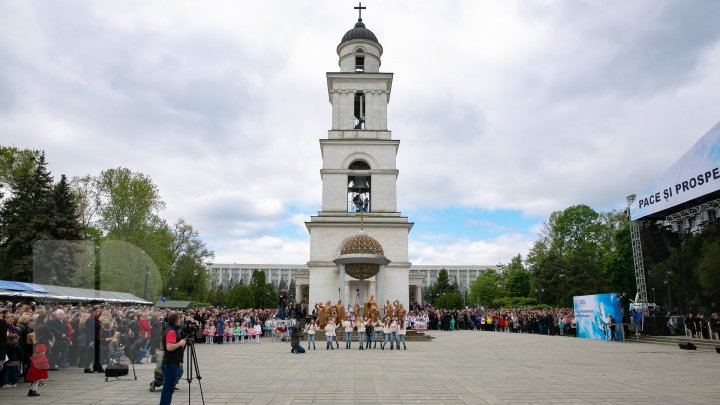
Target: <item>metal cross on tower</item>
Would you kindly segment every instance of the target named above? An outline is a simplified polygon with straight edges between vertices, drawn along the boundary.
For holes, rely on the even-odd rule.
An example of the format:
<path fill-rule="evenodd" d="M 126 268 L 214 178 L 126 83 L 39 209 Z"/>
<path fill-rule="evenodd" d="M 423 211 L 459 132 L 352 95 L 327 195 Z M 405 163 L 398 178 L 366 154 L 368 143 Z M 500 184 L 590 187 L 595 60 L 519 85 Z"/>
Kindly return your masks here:
<path fill-rule="evenodd" d="M 353 8 L 359 11 L 359 16 L 358 21 L 362 21 L 362 14 L 361 16 L 362 10 L 363 10 L 367 8 L 362 6 L 361 2 L 359 2 L 359 5 Z"/>

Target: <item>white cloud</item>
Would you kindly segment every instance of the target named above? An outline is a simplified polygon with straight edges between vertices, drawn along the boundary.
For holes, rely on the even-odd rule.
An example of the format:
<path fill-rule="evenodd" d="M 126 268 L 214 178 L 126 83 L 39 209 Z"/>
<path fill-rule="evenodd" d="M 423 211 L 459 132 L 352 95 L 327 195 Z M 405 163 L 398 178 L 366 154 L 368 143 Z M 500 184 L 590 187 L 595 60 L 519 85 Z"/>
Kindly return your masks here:
<path fill-rule="evenodd" d="M 227 1 L 204 4 L 189 1 L 145 2 L 3 2 L 0 10 L 0 143 L 46 150 L 54 174 L 81 175 L 123 165 L 155 179 L 167 204 L 167 219 L 186 218 L 207 238 L 219 257 L 239 257 L 268 262 L 278 255 L 258 247 L 272 239 L 294 256 L 303 243 L 276 232 L 290 225 L 302 228 L 303 216 L 289 207 L 317 207 L 321 200 L 319 137 L 325 137 L 331 121 L 324 72 L 337 70 L 336 44 L 355 19 L 350 5 L 326 0 L 308 4 L 271 1 L 249 4 Z M 395 72 L 388 122 L 394 137 L 402 140 L 399 156 L 399 208 L 465 206 L 486 209 L 513 209 L 530 216 L 541 216 L 575 203 L 587 203 L 600 210 L 621 206 L 626 195 L 641 189 L 666 169 L 718 119 L 720 76 L 720 10 L 709 2 L 689 6 L 673 1 L 638 1 L 612 5 L 572 2 L 423 2 L 419 1 L 368 2 L 364 20 L 385 47 L 382 70 Z M 468 262 L 487 258 L 458 247 L 507 242 L 508 257 L 525 245 L 511 236 L 494 242 L 458 241 L 442 253 L 418 242 L 411 243 L 411 254 L 423 261 Z"/>
<path fill-rule="evenodd" d="M 443 241 L 429 240 L 411 240 L 409 245 L 411 262 L 416 265 L 425 264 L 445 264 L 449 265 L 464 264 L 492 265 L 500 263 L 508 263 L 512 257 L 520 253 L 525 254 L 532 245 L 533 239 L 529 239 L 526 235 L 516 234 L 506 234 L 498 237 L 486 240 L 472 240 L 461 238 Z"/>

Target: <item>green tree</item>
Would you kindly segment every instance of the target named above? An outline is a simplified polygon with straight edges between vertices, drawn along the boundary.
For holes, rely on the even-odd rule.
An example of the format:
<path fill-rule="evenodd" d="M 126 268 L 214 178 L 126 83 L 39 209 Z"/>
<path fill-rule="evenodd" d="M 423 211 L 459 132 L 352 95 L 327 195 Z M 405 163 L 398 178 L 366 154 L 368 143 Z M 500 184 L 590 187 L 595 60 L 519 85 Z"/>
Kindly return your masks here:
<path fill-rule="evenodd" d="M 707 241 L 703 249 L 703 255 L 698 267 L 698 276 L 703 295 L 711 299 L 720 297 L 720 243 L 716 241 L 711 242 Z"/>
<path fill-rule="evenodd" d="M 35 169 L 36 163 L 42 156 L 44 161 L 44 153 L 37 150 L 19 149 L 15 147 L 10 147 L 0 146 L 0 185 L 10 190 L 11 192 L 20 186 L 21 175 L 30 173 Z"/>
<path fill-rule="evenodd" d="M 435 304 L 435 300 L 439 298 L 440 296 L 451 293 L 457 293 L 459 292 L 455 284 L 451 284 L 449 278 L 449 274 L 447 270 L 443 268 L 438 273 L 438 277 L 436 283 L 432 287 L 431 293 L 433 298 L 432 302 Z"/>
<path fill-rule="evenodd" d="M 296 282 L 294 278 L 292 278 L 288 289 L 288 299 L 289 303 L 296 303 Z"/>
<path fill-rule="evenodd" d="M 51 240 L 37 241 L 33 246 L 33 280 L 37 283 L 42 283 L 72 287 L 89 287 L 93 289 L 92 274 L 87 276 L 86 272 L 94 261 L 91 244 L 80 242 L 83 236 L 78 218 L 78 209 L 75 198 L 65 175 L 62 175 L 60 181 L 54 185 L 52 195 L 54 210 L 51 218 L 52 222 Z"/>
<path fill-rule="evenodd" d="M 227 293 L 225 301 L 228 307 L 240 308 L 241 309 L 251 308 L 255 308 L 255 302 L 254 295 L 253 291 L 251 287 L 239 284 L 231 288 Z"/>
<path fill-rule="evenodd" d="M 102 228 L 111 236 L 120 239 L 131 237 L 157 222 L 157 215 L 165 206 L 160 197 L 158 188 L 149 177 L 141 173 L 133 172 L 125 167 L 102 171 L 97 181 L 100 197 L 102 202 L 99 211 Z"/>
<path fill-rule="evenodd" d="M 208 293 L 209 279 L 207 267 L 207 262 L 214 258 L 214 254 L 206 245 L 191 225 L 181 218 L 174 224 L 171 235 L 172 235 L 168 284 L 185 290 L 194 300 L 204 301 Z"/>
<path fill-rule="evenodd" d="M 37 241 L 53 239 L 55 206 L 53 196 L 53 181 L 46 164 L 45 155 L 41 152 L 31 170 L 20 171 L 13 181 L 12 193 L 0 210 L 0 270 L 2 278 L 13 280 L 31 282 L 33 274 L 33 246 Z"/>
<path fill-rule="evenodd" d="M 494 269 L 487 269 L 470 284 L 469 291 L 470 289 L 469 296 L 470 303 L 485 306 L 491 306 L 494 300 L 500 298 L 504 295 L 500 285 L 502 280 L 501 275 L 497 273 Z"/>
<path fill-rule="evenodd" d="M 443 309 L 461 309 L 463 306 L 462 300 L 460 296 L 456 291 L 451 293 L 445 293 L 441 295 L 437 298 L 435 303 L 435 307 Z"/>
<path fill-rule="evenodd" d="M 532 276 L 528 270 L 526 270 L 523 264 L 521 255 L 517 255 L 511 259 L 511 263 L 507 266 L 505 271 L 503 274 L 505 290 L 508 296 L 513 297 L 528 297 L 532 290 Z"/>
<path fill-rule="evenodd" d="M 257 308 L 269 309 L 279 307 L 278 298 L 272 285 L 272 284 L 266 282 L 265 272 L 258 270 L 254 270 L 252 276 L 250 286 L 253 291 L 254 301 Z"/>
<path fill-rule="evenodd" d="M 124 241 L 133 244 L 148 254 L 150 258 L 154 263 L 164 285 L 167 285 L 173 261 L 175 257 L 173 250 L 174 236 L 166 221 L 159 217 L 159 212 L 166 206 L 160 197 L 158 188 L 148 176 L 123 168 L 103 170 L 95 182 L 100 202 L 98 209 L 98 225 L 102 232 L 104 239 Z"/>
<path fill-rule="evenodd" d="M 626 221 L 615 231 L 614 238 L 614 248 L 608 252 L 603 265 L 603 270 L 604 276 L 608 282 L 610 291 L 619 292 L 625 292 L 634 297 L 636 289 L 632 247 L 630 233 L 630 223 Z"/>

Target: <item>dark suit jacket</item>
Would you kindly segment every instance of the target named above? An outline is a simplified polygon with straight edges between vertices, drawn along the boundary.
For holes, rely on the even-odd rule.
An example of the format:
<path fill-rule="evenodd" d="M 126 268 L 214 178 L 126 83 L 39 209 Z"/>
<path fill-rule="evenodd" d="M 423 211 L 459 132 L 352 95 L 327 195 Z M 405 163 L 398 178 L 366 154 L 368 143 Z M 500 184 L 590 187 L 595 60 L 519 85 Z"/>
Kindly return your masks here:
<path fill-rule="evenodd" d="M 5 319 L 0 319 L 0 360 L 4 362 L 7 351 L 7 325 Z"/>

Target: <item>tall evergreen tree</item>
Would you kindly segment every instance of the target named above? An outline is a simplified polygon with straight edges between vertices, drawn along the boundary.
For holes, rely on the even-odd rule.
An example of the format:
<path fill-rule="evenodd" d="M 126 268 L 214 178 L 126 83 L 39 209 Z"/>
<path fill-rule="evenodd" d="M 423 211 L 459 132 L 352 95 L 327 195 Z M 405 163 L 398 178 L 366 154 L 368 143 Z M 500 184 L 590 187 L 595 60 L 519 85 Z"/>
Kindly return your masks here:
<path fill-rule="evenodd" d="M 51 217 L 52 224 L 51 235 L 51 241 L 44 241 L 34 244 L 34 274 L 33 278 L 35 282 L 74 287 L 93 287 L 92 283 L 85 284 L 94 277 L 84 275 L 85 270 L 92 271 L 88 266 L 88 262 L 93 262 L 92 246 L 79 241 L 83 236 L 77 203 L 66 176 L 62 175 L 60 181 L 53 187 L 52 198 L 54 211 Z"/>
<path fill-rule="evenodd" d="M 53 239 L 53 235 L 55 206 L 53 196 L 53 180 L 47 168 L 44 153 L 40 153 L 32 170 L 21 173 L 17 176 L 12 195 L 5 203 L 0 211 L 0 271 L 3 278 L 13 280 L 31 282 L 33 277 L 33 244 L 38 241 Z"/>

